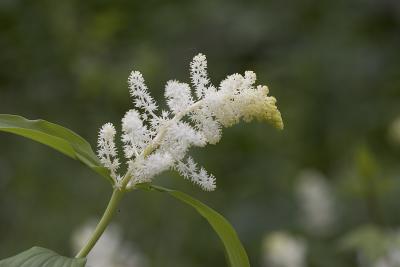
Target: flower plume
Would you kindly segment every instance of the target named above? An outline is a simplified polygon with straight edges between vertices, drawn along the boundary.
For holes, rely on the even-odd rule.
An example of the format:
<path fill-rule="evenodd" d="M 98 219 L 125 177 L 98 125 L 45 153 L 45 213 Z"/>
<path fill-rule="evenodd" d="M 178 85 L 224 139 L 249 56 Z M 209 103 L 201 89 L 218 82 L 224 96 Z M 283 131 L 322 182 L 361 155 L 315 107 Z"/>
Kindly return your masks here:
<path fill-rule="evenodd" d="M 98 145 L 98 155 L 102 164 L 109 169 L 112 177 L 115 181 L 119 180 L 117 173 L 118 168 L 120 163 L 117 157 L 117 152 L 114 139 L 115 139 L 116 131 L 114 126 L 110 123 L 105 123 L 101 128 L 99 132 Z"/>
<path fill-rule="evenodd" d="M 202 98 L 204 95 L 206 89 L 209 82 L 209 79 L 207 73 L 207 63 L 205 55 L 204 55 L 200 53 L 201 54 L 199 54 L 195 56 L 190 64 L 190 69 L 191 79 L 192 83 L 195 88 L 195 92 L 198 99 Z"/>
<path fill-rule="evenodd" d="M 164 94 L 169 110 L 158 111 L 158 106 L 149 93 L 142 74 L 133 70 L 128 79 L 128 84 L 135 108 L 128 111 L 122 119 L 122 131 L 121 140 L 123 144 L 127 167 L 125 175 L 121 176 L 117 173 L 119 165 L 114 139 L 116 134 L 114 126 L 110 123 L 105 124 L 100 130 L 98 144 L 98 155 L 103 165 L 110 170 L 111 175 L 117 187 L 133 188 L 137 183 L 151 182 L 153 177 L 168 169 L 175 170 L 185 178 L 200 186 L 203 190 L 211 191 L 216 188 L 215 177 L 200 166 L 187 154 L 189 148 L 194 146 L 202 147 L 208 144 L 215 144 L 219 142 L 222 133 L 221 128 L 232 126 L 243 120 L 247 122 L 256 119 L 269 122 L 278 129 L 283 129 L 283 122 L 274 97 L 268 95 L 269 91 L 267 86 L 256 85 L 256 73 L 247 70 L 244 75 L 238 74 L 229 75 L 217 87 L 212 84 L 207 73 L 207 64 L 206 57 L 202 54 L 197 54 L 190 64 L 190 75 L 193 91 L 189 84 L 173 80 L 167 82 Z"/>

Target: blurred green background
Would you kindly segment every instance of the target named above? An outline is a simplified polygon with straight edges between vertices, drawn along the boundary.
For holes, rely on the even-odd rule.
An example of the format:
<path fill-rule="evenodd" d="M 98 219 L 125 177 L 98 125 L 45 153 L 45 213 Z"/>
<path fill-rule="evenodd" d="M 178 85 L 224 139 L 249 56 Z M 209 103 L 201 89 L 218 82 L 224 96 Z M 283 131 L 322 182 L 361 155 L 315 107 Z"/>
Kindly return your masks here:
<path fill-rule="evenodd" d="M 276 96 L 286 127 L 282 133 L 263 123 L 242 124 L 225 130 L 222 140 L 218 145 L 192 151 L 196 159 L 217 177 L 217 191 L 205 193 L 173 172 L 164 173 L 154 182 L 192 194 L 220 212 L 234 225 L 247 250 L 253 266 L 275 266 L 266 259 L 265 236 L 277 231 L 284 231 L 302 240 L 307 249 L 304 266 L 371 266 L 385 253 L 387 236 L 400 229 L 400 134 L 393 129 L 393 121 L 400 116 L 400 2 L 396 0 L 272 1 L 170 1 L 38 0 L 34 1 L 0 0 L 0 113 L 18 114 L 30 118 L 42 118 L 70 128 L 95 145 L 98 128 L 107 121 L 118 124 L 125 111 L 133 106 L 129 97 L 126 80 L 132 69 L 141 70 L 153 96 L 162 103 L 165 82 L 171 78 L 189 82 L 189 62 L 194 55 L 201 52 L 207 55 L 210 75 L 214 84 L 218 84 L 226 75 L 251 69 L 257 73 L 259 83 L 268 85 L 272 95 Z M 101 215 L 111 192 L 109 183 L 83 166 L 48 148 L 25 139 L 7 134 L 0 134 L 0 258 L 15 254 L 34 245 L 48 247 L 66 255 L 72 255 L 71 236 L 82 224 Z M 114 221 L 119 225 L 125 241 L 131 242 L 146 260 L 146 266 L 171 267 L 225 266 L 223 248 L 207 223 L 188 207 L 163 194 L 135 192 L 126 197 Z M 332 195 L 333 208 L 329 211 L 334 222 L 323 234 L 304 226 L 301 200 L 296 192 L 301 174 L 310 169 L 322 179 Z"/>

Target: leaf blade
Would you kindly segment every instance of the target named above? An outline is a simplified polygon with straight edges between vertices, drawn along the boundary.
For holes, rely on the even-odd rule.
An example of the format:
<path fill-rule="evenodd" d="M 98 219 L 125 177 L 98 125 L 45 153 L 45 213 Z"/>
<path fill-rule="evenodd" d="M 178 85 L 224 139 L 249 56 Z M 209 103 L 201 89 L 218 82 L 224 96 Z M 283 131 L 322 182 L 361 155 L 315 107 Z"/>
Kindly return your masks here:
<path fill-rule="evenodd" d="M 110 181 L 112 183 L 112 179 L 109 174 L 109 171 L 101 165 L 96 155 L 87 141 L 79 135 L 68 129 L 59 125 L 43 120 L 29 120 L 21 116 L 5 114 L 0 114 L 0 131 L 11 133 L 33 140 L 48 146 L 60 152 L 65 155 L 81 162 Z"/>
<path fill-rule="evenodd" d="M 27 266 L 32 267 L 44 267 L 42 266 L 51 267 L 84 267 L 86 263 L 86 258 L 70 258 L 62 256 L 48 249 L 39 247 L 34 247 L 30 249 L 8 258 L 0 260 L 0 267 L 23 267 Z"/>
<path fill-rule="evenodd" d="M 236 232 L 230 223 L 220 214 L 203 203 L 185 193 L 175 190 L 169 189 L 159 186 L 147 184 L 143 184 L 135 186 L 141 189 L 148 190 L 153 190 L 166 193 L 187 204 L 193 207 L 201 216 L 205 218 L 217 234 L 221 240 L 224 246 L 229 264 L 232 267 L 250 267 L 250 263 L 246 252 Z"/>

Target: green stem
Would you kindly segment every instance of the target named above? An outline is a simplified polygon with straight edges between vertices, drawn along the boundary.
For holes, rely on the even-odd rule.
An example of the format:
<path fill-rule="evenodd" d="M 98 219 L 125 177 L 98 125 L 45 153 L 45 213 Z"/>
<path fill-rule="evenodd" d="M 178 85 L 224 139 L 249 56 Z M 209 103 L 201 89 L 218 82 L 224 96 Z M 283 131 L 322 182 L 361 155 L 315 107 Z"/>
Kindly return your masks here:
<path fill-rule="evenodd" d="M 121 199 L 124 194 L 124 190 L 121 190 L 117 188 L 115 188 L 105 211 L 101 219 L 95 229 L 94 232 L 86 244 L 75 257 L 76 258 L 82 258 L 87 256 L 94 246 L 98 240 L 104 232 L 111 220 L 116 210 Z"/>

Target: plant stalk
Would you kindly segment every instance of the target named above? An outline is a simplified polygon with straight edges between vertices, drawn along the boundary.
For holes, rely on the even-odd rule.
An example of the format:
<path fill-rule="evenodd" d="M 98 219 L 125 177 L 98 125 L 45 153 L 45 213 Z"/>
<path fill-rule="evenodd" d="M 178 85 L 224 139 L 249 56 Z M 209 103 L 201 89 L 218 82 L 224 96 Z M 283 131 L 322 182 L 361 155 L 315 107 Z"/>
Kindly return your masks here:
<path fill-rule="evenodd" d="M 110 222 L 117 209 L 119 203 L 125 192 L 125 190 L 121 190 L 117 188 L 115 188 L 105 211 L 101 219 L 97 225 L 92 235 L 85 245 L 79 252 L 75 257 L 76 258 L 83 258 L 87 256 L 106 229 Z"/>
<path fill-rule="evenodd" d="M 86 244 L 74 258 L 82 258 L 87 256 L 106 229 L 112 218 L 122 197 L 126 191 L 133 188 L 128 186 L 129 182 L 132 178 L 130 171 L 128 171 L 123 177 L 119 187 L 117 186 L 115 187 L 111 198 L 103 215 L 101 219 L 97 225 L 94 232 Z M 166 132 L 166 128 L 163 128 L 157 135 L 154 139 L 152 143 L 147 146 L 143 151 L 140 156 L 146 157 L 150 154 L 156 149 L 159 144 L 158 143 L 164 136 Z M 187 109 L 186 111 L 178 113 L 173 119 L 175 122 L 181 118 L 187 113 L 195 109 L 202 104 L 203 100 L 200 100 Z"/>

